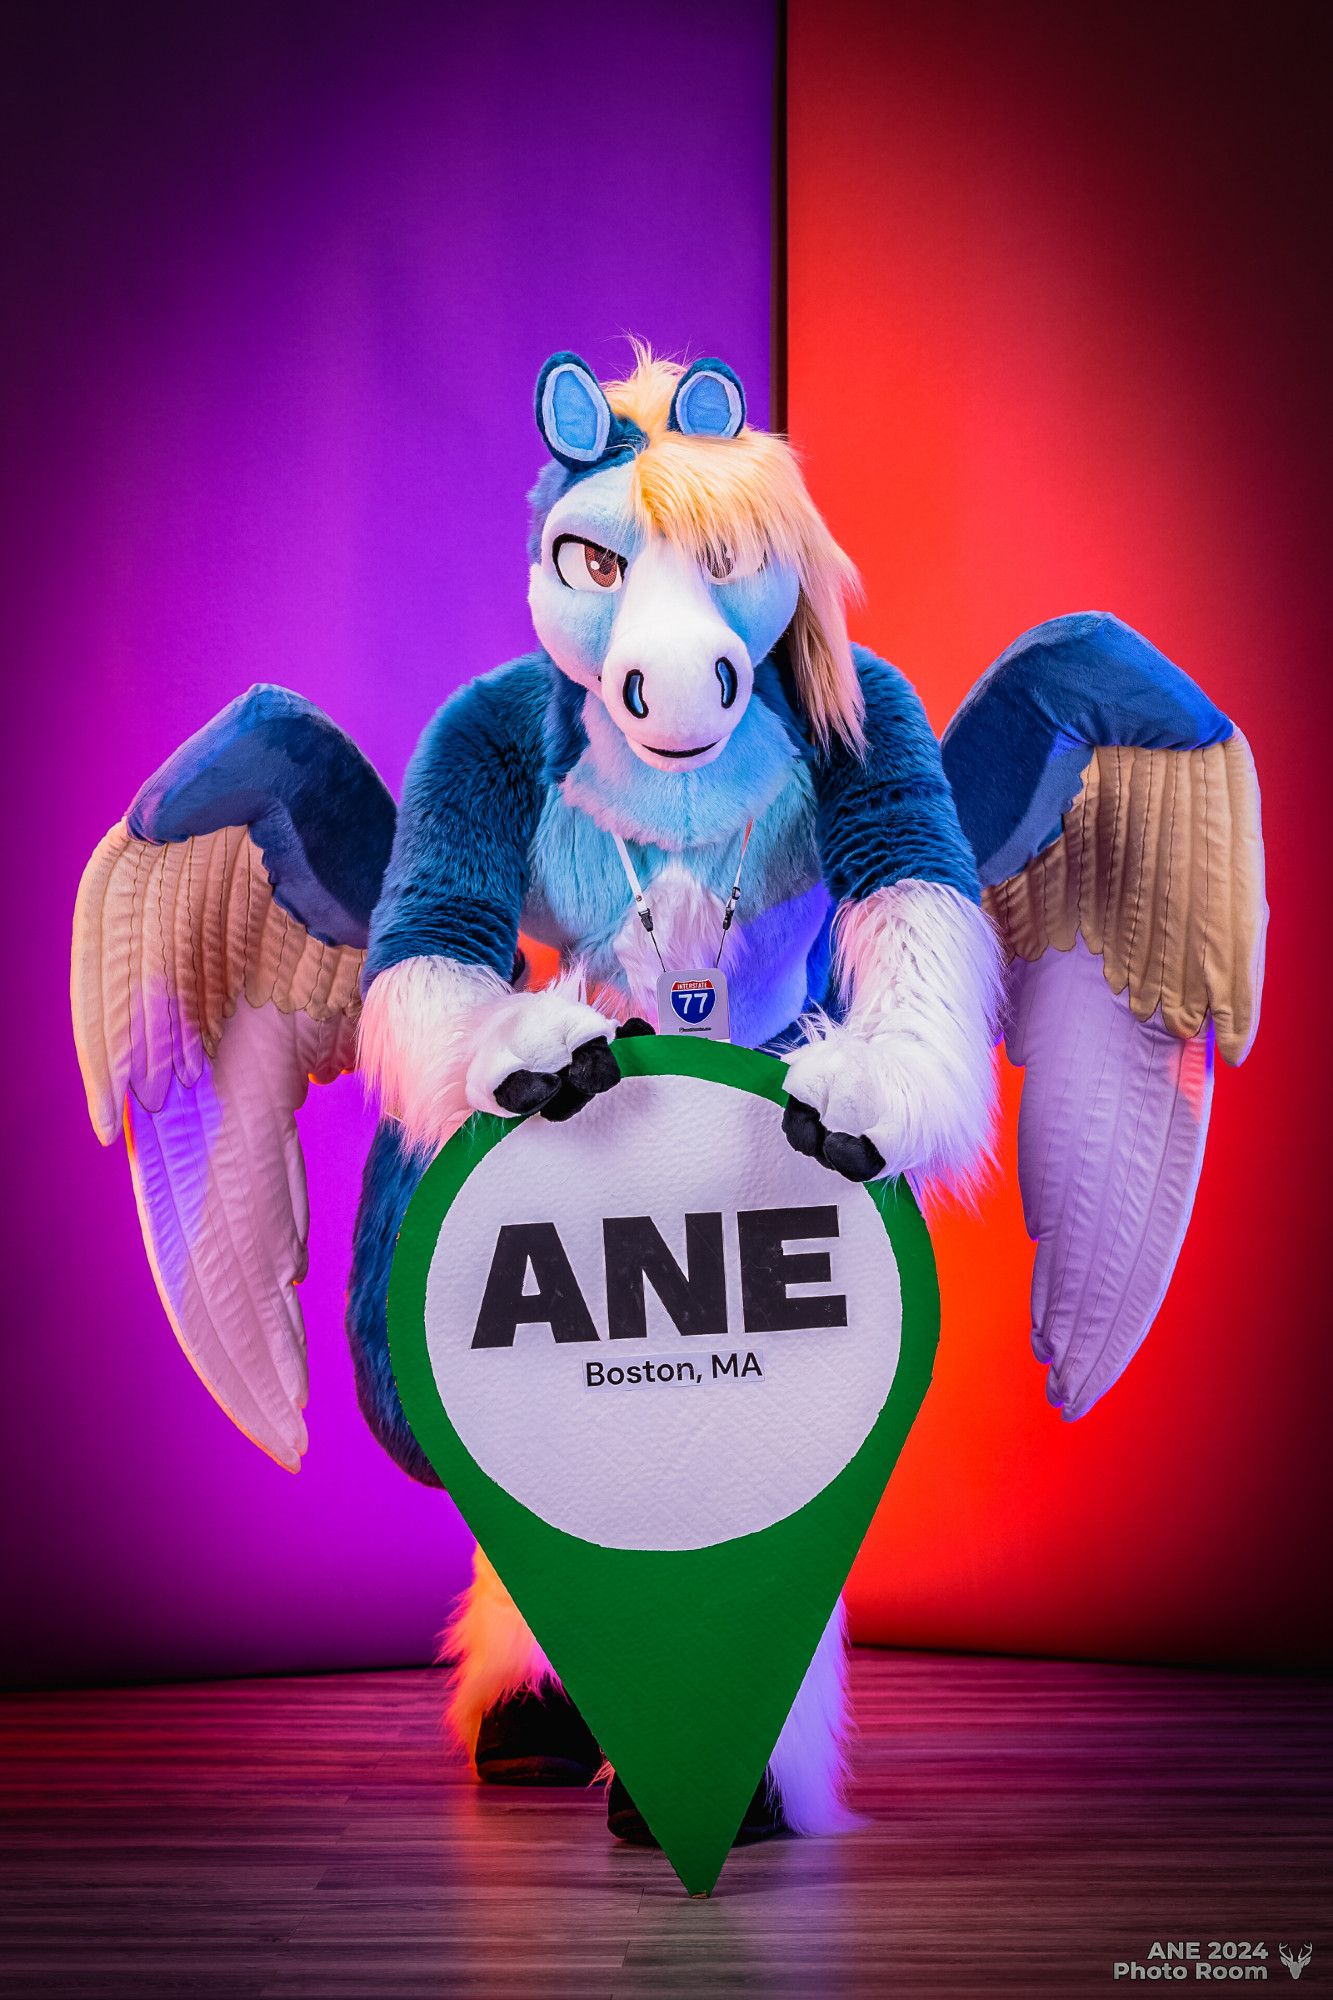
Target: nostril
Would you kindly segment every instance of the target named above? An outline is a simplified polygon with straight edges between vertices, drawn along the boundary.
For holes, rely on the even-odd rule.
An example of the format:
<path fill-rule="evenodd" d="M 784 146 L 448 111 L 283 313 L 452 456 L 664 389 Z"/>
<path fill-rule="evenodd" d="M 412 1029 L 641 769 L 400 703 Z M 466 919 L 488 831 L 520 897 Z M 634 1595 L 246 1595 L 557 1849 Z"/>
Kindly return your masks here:
<path fill-rule="evenodd" d="M 627 674 L 623 686 L 622 693 L 626 708 L 637 719 L 645 719 L 649 712 L 644 693 L 644 676 L 640 670 L 634 669 Z"/>
<path fill-rule="evenodd" d="M 738 690 L 738 678 L 736 670 L 730 660 L 724 656 L 715 661 L 715 671 L 721 690 L 721 704 L 724 709 L 729 709 L 735 701 Z"/>

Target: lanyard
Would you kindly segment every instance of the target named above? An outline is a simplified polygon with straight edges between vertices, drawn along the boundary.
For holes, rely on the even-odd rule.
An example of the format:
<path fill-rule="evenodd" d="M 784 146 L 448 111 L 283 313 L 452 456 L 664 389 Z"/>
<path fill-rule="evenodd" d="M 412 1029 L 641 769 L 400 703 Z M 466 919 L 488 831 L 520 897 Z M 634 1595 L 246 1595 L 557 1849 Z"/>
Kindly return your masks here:
<path fill-rule="evenodd" d="M 636 910 L 644 929 L 651 938 L 661 966 L 666 969 L 655 933 L 651 909 L 624 839 L 617 831 L 612 833 L 632 894 Z M 718 967 L 739 899 L 743 865 L 753 826 L 753 817 L 745 825 L 733 883 L 723 913 L 717 954 L 713 962 L 714 968 Z"/>

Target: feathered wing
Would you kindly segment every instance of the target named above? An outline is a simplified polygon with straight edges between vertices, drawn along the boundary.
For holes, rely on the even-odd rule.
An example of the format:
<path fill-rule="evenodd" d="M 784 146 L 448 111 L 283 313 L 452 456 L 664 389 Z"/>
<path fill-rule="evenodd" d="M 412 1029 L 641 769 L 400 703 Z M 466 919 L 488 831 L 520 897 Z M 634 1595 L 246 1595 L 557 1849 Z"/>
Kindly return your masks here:
<path fill-rule="evenodd" d="M 94 1128 L 105 1145 L 125 1130 L 144 1241 L 160 1297 L 177 1337 L 200 1377 L 243 1433 L 293 1471 L 306 1447 L 306 1334 L 296 1289 L 305 1274 L 308 1221 L 305 1176 L 295 1118 L 309 1087 L 353 1069 L 366 929 L 393 835 L 393 802 L 361 754 L 311 705 L 281 689 L 257 688 L 233 704 L 170 759 L 94 853 L 81 883 L 75 911 L 71 982 L 75 1037 Z"/>
<path fill-rule="evenodd" d="M 1149 1330 L 1175 1267 L 1199 1182 L 1212 1097 L 1214 1045 L 1231 1065 L 1245 1059 L 1258 1024 L 1267 915 L 1257 779 L 1246 740 L 1194 684 L 1131 628 L 1103 614 L 1084 614 L 1039 626 L 1011 646 L 966 700 L 944 738 L 945 761 L 1008 960 L 1006 1050 L 1025 1073 L 1019 1124 L 1019 1173 L 1027 1228 L 1037 1244 L 1032 1287 L 1032 1346 L 1048 1366 L 1047 1394 L 1068 1419 L 1081 1417 L 1118 1378 Z"/>

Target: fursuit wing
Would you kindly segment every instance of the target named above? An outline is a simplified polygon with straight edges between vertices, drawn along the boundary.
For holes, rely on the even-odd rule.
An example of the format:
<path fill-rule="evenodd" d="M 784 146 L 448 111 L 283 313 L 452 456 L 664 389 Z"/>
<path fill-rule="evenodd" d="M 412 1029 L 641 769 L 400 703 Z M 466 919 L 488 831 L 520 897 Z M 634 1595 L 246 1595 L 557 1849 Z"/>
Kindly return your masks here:
<path fill-rule="evenodd" d="M 1033 1352 L 1048 1367 L 1047 1396 L 1071 1420 L 1084 1415 L 1118 1378 L 1146 1336 L 1165 1294 L 1187 1229 L 1202 1164 L 1212 1099 L 1214 1047 L 1234 1066 L 1248 1054 L 1258 1025 L 1267 919 L 1258 783 L 1246 739 L 1205 694 L 1143 637 L 1109 614 L 1089 613 L 1049 621 L 1017 639 L 973 689 L 943 737 L 943 757 L 1007 959 L 1006 1052 L 1025 1071 L 1018 1132 L 1019 1172 L 1026 1225 L 1036 1243 L 1031 1306 Z"/>
<path fill-rule="evenodd" d="M 285 689 L 261 686 L 242 696 L 187 742 L 141 790 L 127 815 L 99 844 L 82 878 L 75 910 L 71 974 L 74 1032 L 94 1129 L 107 1146 L 124 1130 L 145 1245 L 160 1298 L 181 1346 L 209 1390 L 248 1438 L 293 1472 L 306 1446 L 307 1341 L 296 1288 L 305 1274 L 309 1206 L 296 1118 L 311 1081 L 324 1082 L 355 1068 L 360 976 L 369 921 L 388 859 L 396 817 L 392 798 L 364 756 L 316 707 Z"/>

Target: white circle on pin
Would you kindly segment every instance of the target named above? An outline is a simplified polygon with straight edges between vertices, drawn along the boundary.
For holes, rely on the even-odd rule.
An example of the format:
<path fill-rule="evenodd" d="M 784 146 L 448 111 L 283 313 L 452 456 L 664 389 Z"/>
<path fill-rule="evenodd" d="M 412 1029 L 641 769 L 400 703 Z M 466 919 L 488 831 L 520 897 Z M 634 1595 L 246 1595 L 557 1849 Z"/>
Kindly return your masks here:
<path fill-rule="evenodd" d="M 902 1306 L 898 1268 L 884 1218 L 867 1191 L 794 1151 L 781 1133 L 781 1105 L 750 1091 L 689 1075 L 629 1076 L 563 1124 L 532 1117 L 491 1149 L 463 1182 L 445 1217 L 430 1265 L 425 1305 L 427 1351 L 442 1404 L 461 1441 L 483 1472 L 552 1527 L 607 1548 L 675 1550 L 703 1547 L 759 1531 L 805 1507 L 853 1458 L 884 1406 L 900 1359 Z"/>

